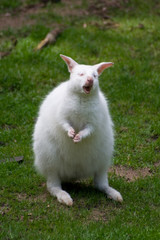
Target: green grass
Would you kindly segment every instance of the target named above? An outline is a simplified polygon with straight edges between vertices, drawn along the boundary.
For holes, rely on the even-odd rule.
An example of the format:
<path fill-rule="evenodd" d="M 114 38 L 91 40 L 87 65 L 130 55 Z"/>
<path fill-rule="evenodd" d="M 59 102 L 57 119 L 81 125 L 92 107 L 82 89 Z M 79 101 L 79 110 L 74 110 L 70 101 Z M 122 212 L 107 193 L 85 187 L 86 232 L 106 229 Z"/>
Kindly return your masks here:
<path fill-rule="evenodd" d="M 90 239 L 95 240 L 102 239 L 129 240 L 127 239 L 142 240 L 151 239 L 156 240 L 160 239 L 160 229 L 159 225 L 160 213 L 160 183 L 159 179 L 160 169 L 154 165 L 160 161 L 160 70 L 159 62 L 160 52 L 160 27 L 159 14 L 156 1 L 146 1 L 143 9 L 143 0 L 132 1 L 132 6 L 127 4 L 121 10 L 109 9 L 112 21 L 119 26 L 105 29 L 102 18 L 94 16 L 68 17 L 45 13 L 43 25 L 42 13 L 35 16 L 36 21 L 34 25 L 24 27 L 20 29 L 5 29 L 0 36 L 0 51 L 7 51 L 12 45 L 11 37 L 18 38 L 18 43 L 10 55 L 0 60 L 0 108 L 1 112 L 0 123 L 0 161 L 5 160 L 0 166 L 0 239 L 4 240 L 11 239 L 39 239 L 66 239 Z M 70 56 L 80 63 L 92 64 L 104 61 L 111 61 L 115 63 L 114 67 L 105 71 L 100 78 L 100 86 L 109 101 L 110 109 L 115 126 L 115 145 L 114 164 L 135 168 L 150 167 L 153 175 L 133 182 L 128 182 L 114 174 L 110 175 L 110 184 L 121 192 L 124 199 L 123 204 L 119 204 L 107 199 L 105 195 L 95 190 L 92 186 L 92 180 L 64 185 L 74 199 L 74 204 L 72 208 L 61 205 L 49 195 L 44 184 L 45 180 L 35 172 L 33 167 L 32 136 L 33 129 L 39 106 L 46 94 L 59 83 L 67 79 L 69 75 L 65 64 L 59 56 L 60 52 Z M 32 51 L 48 32 L 52 17 L 55 22 L 66 24 L 66 28 L 57 40 L 55 45 L 51 45 L 38 52 Z M 20 164 L 9 160 L 17 156 L 24 156 L 24 162 Z M 9 10 L 13 5 L 7 6 L 8 1 L 2 1 L 1 9 Z M 49 3 L 50 10 L 63 7 L 63 4 L 53 5 Z M 87 28 L 82 28 L 85 21 Z M 83 2 L 83 8 L 87 6 Z"/>

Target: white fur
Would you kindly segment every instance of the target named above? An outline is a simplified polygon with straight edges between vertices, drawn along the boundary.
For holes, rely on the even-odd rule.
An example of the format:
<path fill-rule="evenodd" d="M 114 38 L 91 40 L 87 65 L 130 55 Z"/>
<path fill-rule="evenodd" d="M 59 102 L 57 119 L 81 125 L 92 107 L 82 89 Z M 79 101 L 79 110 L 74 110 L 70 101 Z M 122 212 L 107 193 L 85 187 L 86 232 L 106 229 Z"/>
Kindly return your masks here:
<path fill-rule="evenodd" d="M 38 119 L 35 126 L 33 137 L 34 142 L 33 147 L 35 155 L 35 166 L 37 170 L 47 178 L 47 186 L 50 193 L 57 197 L 58 201 L 69 206 L 73 204 L 73 200 L 68 193 L 62 190 L 61 186 L 61 182 L 85 178 L 92 176 L 94 178 L 95 186 L 106 193 L 111 198 L 118 201 L 123 201 L 120 193 L 108 186 L 107 171 L 111 163 L 114 142 L 112 126 L 113 126 L 109 112 L 106 99 L 99 88 L 98 80 L 98 76 L 107 66 L 101 70 L 102 66 L 103 65 L 108 63 L 103 63 L 92 66 L 80 65 L 70 58 L 62 55 L 61 57 L 65 60 L 71 73 L 69 81 L 64 82 L 54 89 L 44 100 L 40 108 Z M 84 86 L 88 77 L 92 77 L 93 81 L 93 86 L 90 93 L 86 94 L 83 89 Z"/>

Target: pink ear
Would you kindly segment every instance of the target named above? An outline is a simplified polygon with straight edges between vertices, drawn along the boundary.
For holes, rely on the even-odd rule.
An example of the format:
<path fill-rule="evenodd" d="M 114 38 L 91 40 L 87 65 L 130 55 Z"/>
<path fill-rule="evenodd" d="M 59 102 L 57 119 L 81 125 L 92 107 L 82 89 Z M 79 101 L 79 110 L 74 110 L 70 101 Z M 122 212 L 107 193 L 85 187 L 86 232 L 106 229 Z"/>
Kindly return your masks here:
<path fill-rule="evenodd" d="M 72 72 L 72 69 L 79 63 L 76 62 L 71 58 L 64 55 L 60 54 L 60 56 L 66 63 L 68 67 L 68 71 L 71 72 Z"/>
<path fill-rule="evenodd" d="M 97 69 L 97 71 L 99 75 L 107 68 L 113 65 L 115 63 L 109 62 L 102 62 L 102 63 L 95 65 Z"/>

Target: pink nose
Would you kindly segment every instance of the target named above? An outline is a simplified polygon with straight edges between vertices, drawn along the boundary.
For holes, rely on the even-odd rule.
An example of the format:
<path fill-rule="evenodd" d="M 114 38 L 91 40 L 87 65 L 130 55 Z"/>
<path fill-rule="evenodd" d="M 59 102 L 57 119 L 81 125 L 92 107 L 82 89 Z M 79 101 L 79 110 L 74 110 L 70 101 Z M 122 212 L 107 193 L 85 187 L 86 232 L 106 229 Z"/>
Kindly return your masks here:
<path fill-rule="evenodd" d="M 87 77 L 87 83 L 92 84 L 93 84 L 93 78 L 91 77 Z"/>

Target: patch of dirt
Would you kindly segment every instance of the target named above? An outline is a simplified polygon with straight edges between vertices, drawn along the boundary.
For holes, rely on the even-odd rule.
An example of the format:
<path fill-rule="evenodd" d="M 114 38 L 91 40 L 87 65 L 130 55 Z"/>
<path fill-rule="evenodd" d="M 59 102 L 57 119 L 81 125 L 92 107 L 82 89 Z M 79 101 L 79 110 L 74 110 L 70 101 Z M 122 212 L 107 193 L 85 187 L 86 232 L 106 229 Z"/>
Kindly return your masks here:
<path fill-rule="evenodd" d="M 94 208 L 91 212 L 90 219 L 91 219 L 95 221 L 100 221 L 107 222 L 108 221 L 106 212 L 101 210 L 97 208 Z"/>
<path fill-rule="evenodd" d="M 36 23 L 34 22 L 36 21 L 29 19 L 29 17 L 24 14 L 25 15 L 21 14 L 17 16 L 5 15 L 1 15 L 0 18 L 0 31 L 4 30 L 8 28 L 19 28 L 26 24 L 26 22 L 28 26 L 29 25 Z"/>
<path fill-rule="evenodd" d="M 16 28 L 16 29 L 20 28 L 25 25 L 31 25 L 35 23 L 35 20 L 31 18 L 31 15 L 39 13 L 44 11 L 43 6 L 42 4 L 35 4 L 37 5 L 33 5 L 26 7 L 25 7 L 15 10 L 12 14 L 10 13 L 1 14 L 0 17 L 0 31 L 4 30 L 8 28 Z"/>
<path fill-rule="evenodd" d="M 73 0 L 62 0 L 61 2 L 63 3 L 62 7 L 53 9 L 53 11 L 57 14 L 61 16 L 72 16 L 77 17 L 75 16 L 79 17 L 82 16 L 89 15 L 89 12 L 86 10 L 81 8 L 82 2 L 82 0 L 75 1 Z"/>
<path fill-rule="evenodd" d="M 12 14 L 8 12 L 9 13 L 1 14 L 0 17 L 0 31 L 4 30 L 8 28 L 16 28 L 16 29 L 20 28 L 25 25 L 31 25 L 35 24 L 36 20 L 32 19 L 30 15 L 34 15 L 45 12 L 46 14 L 47 10 L 45 7 L 45 3 L 39 3 L 37 4 L 28 5 L 28 6 L 16 9 Z M 81 16 L 88 15 L 88 11 L 80 7 L 82 3 L 82 1 L 81 0 L 77 1 L 66 0 L 62 0 L 62 6 L 60 7 L 56 7 L 56 5 L 53 5 L 52 10 L 53 13 L 60 16 Z"/>
<path fill-rule="evenodd" d="M 115 174 L 118 176 L 123 177 L 126 181 L 131 182 L 135 181 L 140 178 L 145 178 L 147 176 L 152 176 L 151 169 L 147 167 L 139 169 L 135 169 L 123 166 L 116 166 L 112 167 L 109 171 L 110 173 L 114 173 Z"/>
<path fill-rule="evenodd" d="M 109 11 L 111 9 L 118 9 L 122 10 L 124 8 L 123 6 L 126 2 L 127 4 L 129 0 L 109 0 L 111 1 L 105 0 L 93 0 L 95 1 L 91 1 L 91 3 L 88 10 L 89 10 L 89 12 L 95 15 L 97 15 L 105 19 L 109 19 L 110 18 Z"/>
<path fill-rule="evenodd" d="M 37 201 L 46 202 L 47 198 L 49 195 L 49 193 L 47 192 L 45 193 L 40 195 L 33 198 L 30 197 L 29 199 L 32 200 L 32 198 L 34 202 L 39 202 Z"/>
<path fill-rule="evenodd" d="M 76 1 L 72 0 L 61 0 L 62 5 L 60 7 L 56 4 L 52 5 L 50 10 L 54 14 L 58 15 L 62 17 L 79 17 L 77 18 L 83 17 L 89 15 L 98 15 L 105 19 L 110 19 L 110 16 L 107 15 L 108 8 L 113 7 L 115 7 L 120 8 L 123 1 L 121 0 L 115 1 L 117 0 L 108 1 L 110 0 L 99 0 L 101 1 L 93 0 L 89 0 L 87 4 L 88 4 L 89 7 L 85 9 L 81 7 L 84 1 L 80 0 Z M 8 12 L 0 15 L 0 31 L 10 28 L 13 28 L 18 29 L 26 25 L 32 25 L 36 23 L 35 19 L 31 18 L 32 15 L 35 15 L 41 13 L 46 13 L 47 12 L 47 8 L 45 8 L 45 3 L 43 2 L 44 3 L 40 3 L 29 5 L 24 6 L 15 10 L 11 13 Z M 114 28 L 118 26 L 118 24 L 110 21 L 106 23 L 104 20 L 103 26 L 99 26 L 99 23 L 94 23 L 99 27 L 105 29 L 113 27 Z M 53 28 L 54 26 L 54 19 L 53 21 Z"/>
<path fill-rule="evenodd" d="M 42 202 L 46 202 L 47 198 L 49 194 L 50 193 L 46 192 L 40 195 L 36 196 L 27 195 L 26 193 L 21 193 L 17 194 L 17 200 L 21 202 L 22 201 L 28 200 L 30 202 L 38 202 L 38 201 Z"/>
<path fill-rule="evenodd" d="M 156 167 L 160 167 L 160 159 L 158 162 L 154 163 L 155 168 Z"/>
<path fill-rule="evenodd" d="M 89 215 L 86 219 L 86 224 L 91 221 L 97 222 L 101 221 L 106 223 L 112 219 L 113 219 L 115 215 L 115 211 L 117 213 L 119 212 L 120 214 L 122 207 L 123 209 L 123 205 L 118 203 L 115 204 L 113 201 L 109 202 L 109 200 L 107 206 L 105 202 L 105 201 L 103 202 L 99 202 L 99 204 L 98 205 L 93 207 L 93 204 L 92 206 L 89 210 Z"/>

